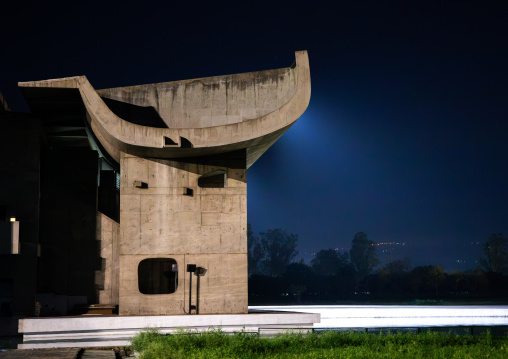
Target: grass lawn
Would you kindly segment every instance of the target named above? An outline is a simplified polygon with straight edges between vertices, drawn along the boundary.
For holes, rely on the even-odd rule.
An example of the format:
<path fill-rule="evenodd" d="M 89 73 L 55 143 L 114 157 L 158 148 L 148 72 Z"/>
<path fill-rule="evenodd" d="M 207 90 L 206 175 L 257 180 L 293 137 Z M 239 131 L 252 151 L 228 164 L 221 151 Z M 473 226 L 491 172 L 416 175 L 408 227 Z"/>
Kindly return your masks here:
<path fill-rule="evenodd" d="M 286 334 L 272 338 L 263 338 L 253 334 L 243 333 L 228 335 L 219 331 L 209 332 L 205 334 L 193 334 L 185 333 L 174 335 L 159 335 L 156 330 L 149 330 L 135 337 L 132 341 L 132 348 L 138 352 L 138 357 L 144 359 L 181 358 L 295 358 L 434 358 L 508 358 L 508 337 L 494 337 L 489 334 L 482 336 L 462 336 L 433 332 L 394 334 L 388 333 L 374 334 L 354 332 L 327 332 L 304 335 L 296 334 Z"/>

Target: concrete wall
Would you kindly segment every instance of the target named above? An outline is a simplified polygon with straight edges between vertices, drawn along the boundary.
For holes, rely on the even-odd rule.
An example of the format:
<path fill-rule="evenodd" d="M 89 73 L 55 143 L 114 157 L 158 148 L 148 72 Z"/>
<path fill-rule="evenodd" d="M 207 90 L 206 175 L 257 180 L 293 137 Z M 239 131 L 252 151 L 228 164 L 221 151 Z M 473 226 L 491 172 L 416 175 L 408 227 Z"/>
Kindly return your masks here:
<path fill-rule="evenodd" d="M 102 284 L 102 290 L 99 291 L 99 304 L 109 304 L 118 305 L 119 301 L 119 240 L 120 224 L 100 212 L 97 212 L 96 240 L 100 242 L 100 249 L 102 262 L 101 266 L 101 270 L 96 272 L 96 283 Z"/>
<path fill-rule="evenodd" d="M 200 313 L 247 313 L 247 242 L 246 169 L 226 160 L 220 165 L 203 161 L 192 163 L 154 159 L 146 159 L 122 153 L 121 159 L 120 248 L 120 315 L 183 314 L 188 307 L 188 274 L 185 270 L 188 263 L 207 268 L 207 274 L 201 278 Z M 179 266 L 178 280 L 179 284 L 175 293 L 146 295 L 139 292 L 137 272 L 139 263 L 145 258 L 174 258 Z M 222 169 L 227 175 L 226 188 L 199 188 L 198 181 L 199 176 Z M 196 277 L 193 277 L 193 304 L 196 304 Z M 193 189 L 193 196 L 184 195 L 186 188 Z M 140 182 L 146 184 L 145 188 L 135 187 Z"/>
<path fill-rule="evenodd" d="M 218 126 L 241 122 L 263 116 L 279 108 L 290 100 L 295 91 L 295 71 L 291 68 L 278 69 L 240 74 L 171 82 L 107 89 L 97 91 L 102 97 L 145 107 L 153 107 L 158 113 L 169 128 L 194 128 Z"/>

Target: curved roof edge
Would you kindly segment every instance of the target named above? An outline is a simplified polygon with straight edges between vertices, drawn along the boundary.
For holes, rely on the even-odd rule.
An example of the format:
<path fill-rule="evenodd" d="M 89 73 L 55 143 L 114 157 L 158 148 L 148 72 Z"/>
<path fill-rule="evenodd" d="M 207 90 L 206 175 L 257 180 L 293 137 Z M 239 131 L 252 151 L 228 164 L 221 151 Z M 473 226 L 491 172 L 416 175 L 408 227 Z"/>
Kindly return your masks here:
<path fill-rule="evenodd" d="M 86 111 L 86 117 L 92 130 L 105 149 L 115 160 L 119 161 L 121 152 L 143 157 L 149 157 L 174 159 L 207 156 L 243 149 L 247 149 L 247 168 L 251 165 L 303 114 L 309 104 L 311 91 L 309 62 L 307 51 L 297 51 L 295 63 L 290 67 L 295 73 L 295 90 L 293 96 L 284 104 L 268 114 L 241 122 L 211 127 L 187 128 L 159 128 L 143 126 L 125 121 L 112 112 L 89 82 L 85 76 L 81 76 L 49 80 L 17 83 L 20 88 L 78 88 Z M 227 76 L 241 76 L 241 74 Z"/>

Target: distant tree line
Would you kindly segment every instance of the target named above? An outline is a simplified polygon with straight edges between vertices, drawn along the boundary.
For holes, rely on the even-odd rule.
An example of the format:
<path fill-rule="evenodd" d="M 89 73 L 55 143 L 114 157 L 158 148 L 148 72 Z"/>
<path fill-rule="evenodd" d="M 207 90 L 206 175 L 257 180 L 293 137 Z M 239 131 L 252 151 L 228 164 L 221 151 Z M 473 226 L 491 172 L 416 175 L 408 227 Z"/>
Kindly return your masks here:
<path fill-rule="evenodd" d="M 376 253 L 376 243 L 368 238 L 367 234 L 363 232 L 357 233 L 352 240 L 349 252 L 339 252 L 333 249 L 324 249 L 317 252 L 309 265 L 305 264 L 302 259 L 297 261 L 298 252 L 297 248 L 298 236 L 281 229 L 274 229 L 255 235 L 249 224 L 248 229 L 249 290 L 249 304 L 331 304 L 343 302 L 405 302 L 436 303 L 442 300 L 463 301 L 501 300 L 508 298 L 508 263 L 507 240 L 500 234 L 491 235 L 483 246 L 483 252 L 480 258 L 480 266 L 473 270 L 448 273 L 439 265 L 418 266 L 411 269 L 409 259 L 394 260 L 374 270 L 380 263 Z"/>

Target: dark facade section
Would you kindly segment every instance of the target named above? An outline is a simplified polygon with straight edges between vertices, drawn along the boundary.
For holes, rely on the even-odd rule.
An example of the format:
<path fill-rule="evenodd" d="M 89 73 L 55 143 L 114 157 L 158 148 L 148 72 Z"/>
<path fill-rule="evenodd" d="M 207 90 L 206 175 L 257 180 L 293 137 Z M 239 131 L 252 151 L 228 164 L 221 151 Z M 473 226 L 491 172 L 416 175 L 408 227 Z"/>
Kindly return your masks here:
<path fill-rule="evenodd" d="M 1 160 L 0 175 L 0 221 L 6 223 L 12 218 L 19 222 L 19 254 L 6 253 L 0 254 L 0 307 L 2 316 L 14 316 L 33 315 L 35 310 L 37 254 L 39 222 L 39 188 L 41 135 L 42 131 L 40 121 L 24 115 L 6 112 L 0 115 L 0 156 Z M 2 242 L 9 242 L 11 231 L 3 231 Z M 10 228 L 7 223 L 4 227 Z"/>
<path fill-rule="evenodd" d="M 21 339 L 16 336 L 18 327 L 18 319 L 27 316 L 33 316 L 35 312 L 37 273 L 37 255 L 39 220 L 39 187 L 40 149 L 42 141 L 42 132 L 40 120 L 22 114 L 18 114 L 0 110 L 0 221 L 5 230 L 0 233 L 0 242 L 7 245 L 0 255 L 0 338 L 5 345 L 14 347 Z M 11 218 L 15 219 L 19 228 L 19 250 L 17 254 L 13 254 L 11 248 L 11 239 L 12 229 Z"/>
<path fill-rule="evenodd" d="M 27 114 L 12 112 L 4 105 L 0 114 L 0 340 L 15 343 L 19 318 L 37 316 L 66 315 L 83 312 L 81 307 L 98 303 L 98 291 L 102 288 L 96 274 L 101 271 L 100 243 L 97 239 L 97 227 L 99 154 L 90 148 L 89 141 L 56 141 L 54 133 L 62 133 L 61 129 L 56 128 L 51 118 L 41 118 Z M 118 200 L 115 171 L 105 171 L 102 197 L 105 210 L 109 216 L 118 218 Z M 74 132 L 68 136 L 79 139 L 82 134 Z"/>
<path fill-rule="evenodd" d="M 119 223 L 120 211 L 120 204 L 119 177 L 117 172 L 113 170 L 100 170 L 100 181 L 98 189 L 98 211 Z"/>
<path fill-rule="evenodd" d="M 95 271 L 101 269 L 100 248 L 96 238 L 97 189 L 98 167 L 98 155 L 96 151 L 85 149 L 60 150 L 44 150 L 42 158 L 41 185 L 40 248 L 38 293 L 59 295 L 64 304 L 58 311 L 59 315 L 66 306 L 68 313 L 73 311 L 75 305 L 97 303 L 97 289 L 95 285 Z M 45 306 L 41 299 L 41 313 L 50 315 L 53 313 L 45 313 Z"/>

